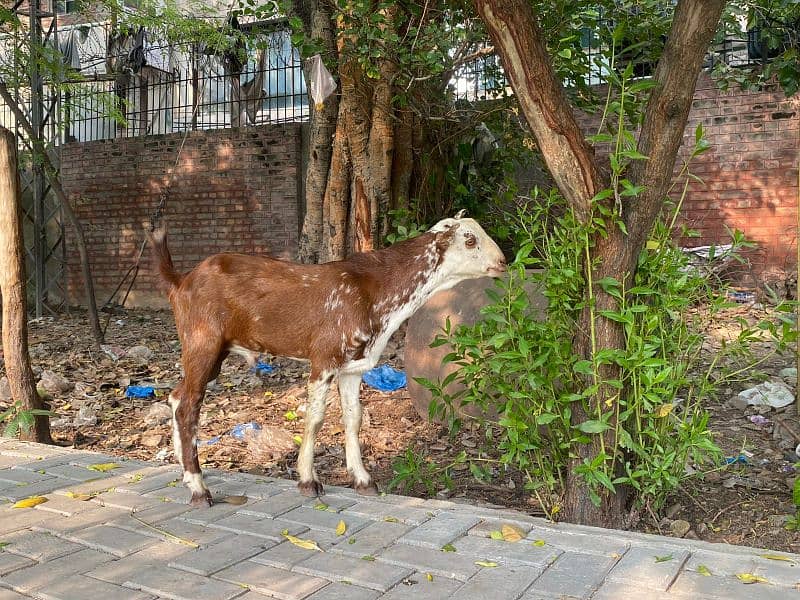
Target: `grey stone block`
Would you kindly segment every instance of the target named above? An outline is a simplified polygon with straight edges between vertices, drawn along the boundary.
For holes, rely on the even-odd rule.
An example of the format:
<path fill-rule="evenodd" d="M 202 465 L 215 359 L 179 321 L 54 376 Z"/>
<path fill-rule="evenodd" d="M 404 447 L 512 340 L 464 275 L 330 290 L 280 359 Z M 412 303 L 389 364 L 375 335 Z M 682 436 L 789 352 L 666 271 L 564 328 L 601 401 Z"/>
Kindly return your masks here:
<path fill-rule="evenodd" d="M 348 516 L 333 512 L 306 507 L 299 507 L 279 516 L 280 520 L 294 523 L 308 527 L 311 529 L 335 531 L 340 521 L 344 520 L 348 532 L 354 533 L 368 525 L 371 522 L 358 516 Z"/>
<path fill-rule="evenodd" d="M 613 581 L 606 581 L 596 593 L 590 598 L 593 600 L 674 600 L 682 597 L 665 592 L 647 589 L 633 582 Z M 526 594 L 523 600 L 532 600 L 539 597 L 535 595 L 530 596 Z"/>
<path fill-rule="evenodd" d="M 290 570 L 297 564 L 309 558 L 317 550 L 308 550 L 297 546 L 287 541 L 283 542 L 253 557 L 251 561 L 278 568 Z M 301 538 L 311 538 L 322 550 L 327 552 L 340 538 L 333 533 L 329 532 L 316 531 L 312 533 L 299 534 Z"/>
<path fill-rule="evenodd" d="M 629 550 L 609 573 L 608 579 L 612 581 L 622 581 L 640 587 L 660 591 L 666 591 L 675 579 L 689 556 L 686 550 L 668 551 L 661 547 L 634 547 Z M 662 560 L 668 557 L 672 557 L 667 560 Z"/>
<path fill-rule="evenodd" d="M 442 512 L 423 523 L 402 537 L 399 541 L 407 544 L 430 547 L 438 549 L 460 537 L 477 524 L 481 520 L 475 517 L 448 512 Z"/>
<path fill-rule="evenodd" d="M 19 569 L 29 567 L 35 565 L 35 561 L 28 558 L 10 553 L 11 552 L 0 551 L 0 577 Z"/>
<path fill-rule="evenodd" d="M 500 531 L 504 525 L 508 525 L 513 526 L 524 538 L 532 528 L 531 524 L 517 521 L 491 518 L 493 519 L 483 519 L 466 533 L 478 537 L 489 538 L 492 531 Z"/>
<path fill-rule="evenodd" d="M 669 590 L 670 595 L 688 598 L 701 598 L 725 600 L 735 599 L 782 600 L 787 600 L 797 593 L 796 589 L 768 584 L 758 583 L 747 585 L 740 581 L 734 575 L 724 576 L 704 576 L 697 572 L 683 571 L 677 578 Z"/>
<path fill-rule="evenodd" d="M 87 529 L 69 533 L 67 538 L 96 550 L 122 557 L 132 554 L 156 542 L 154 538 L 109 525 L 96 525 Z"/>
<path fill-rule="evenodd" d="M 27 593 L 40 589 L 46 588 L 58 581 L 73 575 L 82 574 L 112 560 L 113 556 L 90 549 L 86 549 L 47 562 L 38 564 L 24 569 L 17 570 L 7 575 L 2 579 L 5 583 L 20 592 Z"/>
<path fill-rule="evenodd" d="M 473 536 L 466 536 L 452 542 L 458 553 L 473 557 L 476 559 L 493 561 L 505 566 L 513 566 L 522 564 L 537 566 L 548 566 L 561 554 L 561 550 L 547 545 L 537 546 L 526 540 L 515 542 L 508 542 Z"/>
<path fill-rule="evenodd" d="M 412 573 L 409 569 L 375 561 L 370 561 L 332 553 L 318 553 L 310 558 L 296 565 L 293 571 L 317 577 L 321 577 L 332 581 L 347 582 L 379 591 L 386 591 Z"/>
<path fill-rule="evenodd" d="M 465 581 L 478 572 L 479 568 L 475 563 L 475 557 L 451 552 L 446 552 L 436 549 L 399 544 L 394 544 L 380 553 L 377 558 L 382 562 L 403 566 L 411 569 L 444 577 Z"/>
<path fill-rule="evenodd" d="M 488 598 L 501 598 L 505 600 L 517 600 L 541 573 L 541 567 L 532 567 L 528 565 L 521 565 L 512 567 L 484 567 L 452 596 L 461 600 L 484 600 Z"/>
<path fill-rule="evenodd" d="M 175 537 L 192 542 L 201 546 L 207 546 L 218 542 L 231 536 L 230 532 L 203 526 L 185 521 L 179 518 L 173 518 L 162 521 L 157 525 L 157 529 L 161 530 Z M 145 536 L 155 538 L 162 541 L 165 537 L 165 534 L 150 527 L 140 524 L 139 528 L 132 531 Z M 169 539 L 175 539 L 168 536 Z"/>
<path fill-rule="evenodd" d="M 412 506 L 402 506 L 381 502 L 368 500 L 361 501 L 347 508 L 344 512 L 346 514 L 353 514 L 362 517 L 375 520 L 383 521 L 388 518 L 391 521 L 396 520 L 402 523 L 413 525 L 418 525 L 427 521 L 431 518 L 431 512 Z"/>
<path fill-rule="evenodd" d="M 15 502 L 22 499 L 33 496 L 37 496 L 50 494 L 57 490 L 68 487 L 72 483 L 67 480 L 59 478 L 52 477 L 41 481 L 24 485 L 10 484 L 12 487 L 7 488 L 0 490 L 0 498 Z"/>
<path fill-rule="evenodd" d="M 203 525 L 208 525 L 223 518 L 239 512 L 244 505 L 237 505 L 221 502 L 216 502 L 210 507 L 206 507 L 194 508 L 182 514 L 180 518 L 188 522 Z"/>
<path fill-rule="evenodd" d="M 88 598 L 122 600 L 149 600 L 151 595 L 128 589 L 82 575 L 74 575 L 54 582 L 37 592 L 37 597 L 43 600 L 84 600 Z"/>
<path fill-rule="evenodd" d="M 243 506 L 241 512 L 245 514 L 252 514 L 274 518 L 302 505 L 305 499 L 295 490 L 286 490 L 255 503 Z"/>
<path fill-rule="evenodd" d="M 285 600 L 299 600 L 308 596 L 327 585 L 328 581 L 317 577 L 294 573 L 249 561 L 245 561 L 219 572 L 214 577 L 238 585 L 243 585 L 259 593 Z"/>
<path fill-rule="evenodd" d="M 12 590 L 0 588 L 0 600 L 27 600 L 31 597 L 27 596 L 24 596 Z"/>
<path fill-rule="evenodd" d="M 275 545 L 276 542 L 262 538 L 238 535 L 229 537 L 206 547 L 182 555 L 175 560 L 170 562 L 167 566 L 201 575 L 207 576 L 254 556 Z"/>
<path fill-rule="evenodd" d="M 142 494 L 166 487 L 171 483 L 178 485 L 182 485 L 182 472 L 180 467 L 170 465 L 162 468 L 144 473 L 136 473 L 132 475 L 142 474 L 141 478 L 137 477 L 133 477 L 123 484 L 116 486 L 117 491 L 129 493 Z"/>
<path fill-rule="evenodd" d="M 3 488 L 8 487 L 6 484 L 14 485 L 19 484 L 30 484 L 52 479 L 52 475 L 47 474 L 45 469 L 40 468 L 32 469 L 28 469 L 20 467 L 16 467 L 9 469 L 4 469 L 0 470 L 0 484 Z"/>
<path fill-rule="evenodd" d="M 13 509 L 8 505 L 4 507 L 0 507 L 0 535 L 3 535 L 52 521 L 58 521 L 62 519 L 57 514 L 47 513 L 41 511 L 25 509 Z"/>
<path fill-rule="evenodd" d="M 425 573 L 413 573 L 402 582 L 396 585 L 385 594 L 381 596 L 381 600 L 441 600 L 449 597 L 463 585 L 460 581 L 433 575 L 430 581 Z M 488 596 L 485 600 L 502 600 L 498 596 Z"/>
<path fill-rule="evenodd" d="M 320 510 L 323 504 L 328 512 L 340 512 L 343 510 L 356 504 L 356 500 L 354 498 L 330 495 L 327 494 L 321 497 L 306 499 L 302 506 Z"/>
<path fill-rule="evenodd" d="M 81 531 L 96 525 L 103 524 L 128 514 L 126 511 L 109 507 L 102 507 L 95 504 L 88 503 L 87 510 L 68 516 L 60 516 L 56 515 L 52 518 L 31 527 L 36 531 L 40 531 L 63 537 L 77 531 Z"/>
<path fill-rule="evenodd" d="M 337 540 L 334 551 L 359 557 L 366 555 L 375 555 L 385 548 L 389 546 L 397 539 L 412 529 L 409 525 L 381 521 L 373 522 L 364 528 L 352 534 L 348 532 Z"/>
<path fill-rule="evenodd" d="M 130 578 L 123 586 L 173 600 L 230 600 L 243 594 L 243 590 L 241 586 L 193 574 L 163 566 L 157 566 L 150 568 L 131 572 Z"/>
<path fill-rule="evenodd" d="M 241 534 L 256 536 L 278 541 L 284 539 L 282 533 L 286 529 L 290 535 L 297 535 L 308 530 L 305 526 L 263 516 L 250 515 L 239 512 L 223 518 L 209 524 L 210 528 Z"/>
<path fill-rule="evenodd" d="M 23 556 L 38 562 L 43 562 L 82 550 L 83 546 L 54 536 L 48 533 L 25 531 L 20 531 L 3 538 L 4 542 L 9 543 L 3 551 Z"/>
<path fill-rule="evenodd" d="M 630 546 L 630 541 L 615 535 L 616 532 L 611 531 L 606 535 L 591 535 L 583 533 L 577 533 L 572 530 L 572 526 L 561 524 L 547 527 L 533 526 L 526 536 L 529 541 L 543 540 L 549 545 L 564 551 L 589 554 L 598 554 L 608 556 L 622 556 Z"/>
<path fill-rule="evenodd" d="M 114 491 L 108 491 L 94 497 L 91 501 L 92 503 L 124 510 L 137 512 L 160 504 L 159 500 L 144 497 L 137 494 Z"/>
<path fill-rule="evenodd" d="M 560 594 L 578 598 L 588 598 L 603 582 L 608 572 L 616 562 L 614 558 L 590 554 L 579 554 L 571 552 L 565 552 L 556 559 L 533 584 L 531 591 L 556 596 Z"/>
<path fill-rule="evenodd" d="M 169 562 L 193 551 L 190 547 L 165 541 L 153 545 L 126 557 L 102 565 L 87 572 L 87 575 L 103 581 L 120 585 L 129 580 L 139 572 L 157 567 L 162 567 Z"/>
<path fill-rule="evenodd" d="M 353 585 L 349 585 L 340 583 L 331 583 L 307 598 L 307 600 L 375 600 L 381 594 L 373 590 Z"/>

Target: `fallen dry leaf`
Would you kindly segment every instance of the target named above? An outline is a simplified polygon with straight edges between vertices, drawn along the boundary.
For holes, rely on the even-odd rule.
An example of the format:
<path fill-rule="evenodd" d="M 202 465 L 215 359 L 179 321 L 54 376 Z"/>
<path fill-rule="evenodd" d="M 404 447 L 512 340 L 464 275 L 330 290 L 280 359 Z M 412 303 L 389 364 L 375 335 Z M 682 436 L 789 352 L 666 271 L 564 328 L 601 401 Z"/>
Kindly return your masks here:
<path fill-rule="evenodd" d="M 237 506 L 246 504 L 248 501 L 248 497 L 243 495 L 231 495 L 226 497 L 222 499 L 222 502 Z"/>
<path fill-rule="evenodd" d="M 507 542 L 515 542 L 520 541 L 524 537 L 521 531 L 511 525 L 505 524 L 501 528 L 502 538 Z"/>
<path fill-rule="evenodd" d="M 288 541 L 294 545 L 307 550 L 312 550 L 322 552 L 324 551 L 319 547 L 315 541 L 306 539 L 302 539 L 289 534 L 288 535 L 288 530 L 284 530 L 282 534 Z"/>
<path fill-rule="evenodd" d="M 11 508 L 31 508 L 48 501 L 48 498 L 41 496 L 33 496 L 17 501 Z"/>
<path fill-rule="evenodd" d="M 345 534 L 347 528 L 346 523 L 342 520 L 341 519 L 337 525 L 337 526 L 335 531 L 337 536 L 340 536 Z"/>
<path fill-rule="evenodd" d="M 739 580 L 746 584 L 763 583 L 769 583 L 768 580 L 760 576 L 750 573 L 737 573 L 736 576 Z"/>

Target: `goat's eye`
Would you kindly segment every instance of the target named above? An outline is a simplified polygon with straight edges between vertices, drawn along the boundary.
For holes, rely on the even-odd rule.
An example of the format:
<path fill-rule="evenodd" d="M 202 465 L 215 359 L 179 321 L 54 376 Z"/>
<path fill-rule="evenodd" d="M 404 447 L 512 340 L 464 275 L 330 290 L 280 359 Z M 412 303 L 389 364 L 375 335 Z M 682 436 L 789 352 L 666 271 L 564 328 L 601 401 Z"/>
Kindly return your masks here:
<path fill-rule="evenodd" d="M 476 247 L 477 243 L 477 239 L 475 235 L 471 234 L 467 234 L 465 243 L 466 247 L 471 249 L 472 248 Z"/>

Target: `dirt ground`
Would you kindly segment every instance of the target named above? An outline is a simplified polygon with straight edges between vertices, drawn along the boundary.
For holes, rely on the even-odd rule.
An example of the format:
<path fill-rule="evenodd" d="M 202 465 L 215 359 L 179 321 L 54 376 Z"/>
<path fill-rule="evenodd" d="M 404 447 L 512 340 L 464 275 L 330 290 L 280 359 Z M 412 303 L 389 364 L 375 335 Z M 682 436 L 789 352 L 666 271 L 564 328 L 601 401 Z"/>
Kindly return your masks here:
<path fill-rule="evenodd" d="M 78 312 L 35 320 L 30 325 L 30 349 L 35 373 L 46 380 L 57 416 L 53 424 L 54 439 L 60 444 L 143 460 L 165 459 L 171 462 L 169 412 L 163 400 L 180 375 L 178 342 L 170 312 L 127 310 L 101 316 L 108 321 L 105 351 L 94 350 L 84 313 Z M 734 407 L 727 399 L 756 382 L 752 379 L 723 390 L 719 399 L 706 402 L 715 438 L 728 456 L 747 461 L 713 470 L 681 487 L 658 514 L 644 512 L 636 526 L 638 530 L 667 535 L 684 534 L 685 522 L 691 527 L 685 536 L 713 541 L 800 552 L 800 536 L 782 526 L 793 511 L 790 486 L 796 474 L 788 442 L 772 435 L 776 417 L 789 423 L 795 433 L 800 431 L 794 406 L 780 415 L 766 413 L 769 424 L 760 426 L 748 420 L 753 411 Z M 296 442 L 292 438 L 303 434 L 306 366 L 283 358 L 270 361 L 276 368 L 271 374 L 256 374 L 240 359 L 232 356 L 206 395 L 199 434 L 202 465 L 282 477 L 295 477 Z M 392 464 L 410 448 L 426 453 L 435 464 L 449 465 L 460 452 L 474 457 L 481 451 L 478 431 L 466 430 L 451 442 L 442 428 L 417 415 L 405 389 L 387 394 L 362 385 L 364 420 L 361 433 L 365 464 L 383 491 L 393 476 Z M 475 480 L 466 464 L 457 464 L 450 472 L 455 486 L 449 491 L 434 477 L 434 494 L 483 504 L 500 505 L 543 516 L 519 473 L 508 471 L 487 484 Z M 334 398 L 329 400 L 328 415 L 318 440 L 316 467 L 324 483 L 347 485 L 340 408 Z M 721 339 L 734 333 L 736 316 L 758 317 L 756 308 L 734 308 L 727 318 L 708 329 L 709 350 L 719 345 Z M 383 361 L 402 369 L 402 335 L 396 335 L 387 349 Z M 252 422 L 260 424 L 264 433 L 240 440 L 229 435 L 235 425 Z M 793 355 L 768 359 L 760 368 L 769 376 L 794 363 Z M 155 386 L 158 398 L 127 398 L 124 392 L 129 385 Z M 401 492 L 412 495 L 427 495 L 426 487 L 419 484 Z"/>

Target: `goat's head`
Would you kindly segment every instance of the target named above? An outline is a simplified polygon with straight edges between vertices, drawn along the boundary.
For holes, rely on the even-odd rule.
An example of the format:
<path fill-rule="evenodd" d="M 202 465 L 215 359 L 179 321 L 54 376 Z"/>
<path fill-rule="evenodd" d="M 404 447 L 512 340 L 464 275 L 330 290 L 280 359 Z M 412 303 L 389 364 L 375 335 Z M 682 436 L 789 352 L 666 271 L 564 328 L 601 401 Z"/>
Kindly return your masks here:
<path fill-rule="evenodd" d="M 499 247 L 475 220 L 461 217 L 459 212 L 455 218 L 442 219 L 429 230 L 437 235 L 437 243 L 442 251 L 441 269 L 448 279 L 458 281 L 483 277 L 498 277 L 506 271 L 506 260 Z"/>

